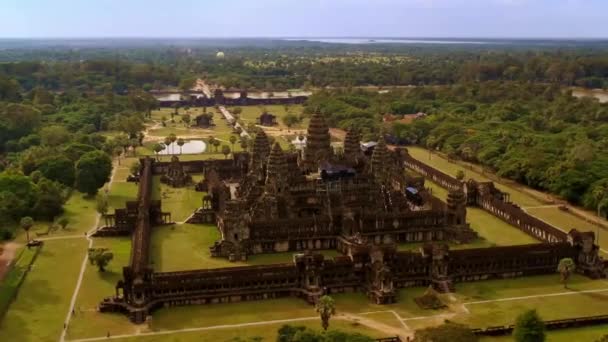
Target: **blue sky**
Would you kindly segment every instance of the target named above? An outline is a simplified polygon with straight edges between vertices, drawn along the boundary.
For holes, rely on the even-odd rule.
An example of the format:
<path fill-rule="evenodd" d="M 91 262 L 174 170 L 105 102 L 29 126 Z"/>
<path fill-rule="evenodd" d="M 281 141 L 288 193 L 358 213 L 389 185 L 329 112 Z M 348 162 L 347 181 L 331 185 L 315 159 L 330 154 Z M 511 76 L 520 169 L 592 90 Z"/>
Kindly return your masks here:
<path fill-rule="evenodd" d="M 403 37 L 495 37 L 608 38 L 608 0 L 163 0 L 0 0 L 0 37 L 203 37 L 352 36 L 365 37 L 380 36 Z"/>

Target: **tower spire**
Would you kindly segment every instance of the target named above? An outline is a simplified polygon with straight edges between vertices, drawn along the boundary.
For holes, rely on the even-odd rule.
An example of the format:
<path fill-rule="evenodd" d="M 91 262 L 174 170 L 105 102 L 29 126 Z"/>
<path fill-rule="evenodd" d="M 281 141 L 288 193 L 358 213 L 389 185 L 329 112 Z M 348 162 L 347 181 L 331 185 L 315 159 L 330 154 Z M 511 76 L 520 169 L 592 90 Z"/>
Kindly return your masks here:
<path fill-rule="evenodd" d="M 331 158 L 332 152 L 330 142 L 329 128 L 325 120 L 321 114 L 316 113 L 312 115 L 307 132 L 307 141 L 304 153 L 305 162 L 309 170 L 313 170 L 319 166 L 319 162 Z"/>

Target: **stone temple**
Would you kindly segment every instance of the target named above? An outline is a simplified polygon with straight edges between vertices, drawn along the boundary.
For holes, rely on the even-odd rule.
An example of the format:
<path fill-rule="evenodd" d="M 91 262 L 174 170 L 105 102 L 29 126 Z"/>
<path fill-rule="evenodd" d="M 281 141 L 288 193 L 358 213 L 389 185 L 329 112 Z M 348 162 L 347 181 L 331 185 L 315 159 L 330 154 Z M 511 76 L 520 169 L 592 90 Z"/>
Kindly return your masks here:
<path fill-rule="evenodd" d="M 362 292 L 375 304 L 387 304 L 397 301 L 397 290 L 419 286 L 429 287 L 425 297 L 432 297 L 434 292 L 454 292 L 454 283 L 555 273 L 560 260 L 567 257 L 576 261 L 576 272 L 595 279 L 608 277 L 608 261 L 601 259 L 593 232 L 564 231 L 532 216 L 508 200 L 509 196 L 498 189 L 490 182 L 462 181 L 433 168 L 410 156 L 405 149 L 390 150 L 381 136 L 370 155 L 362 153 L 357 131 L 347 132 L 340 154 L 333 148 L 327 125 L 320 115 L 316 114 L 310 119 L 305 150 L 287 153 L 277 144 L 272 145 L 262 130 L 256 134 L 252 153 L 235 153 L 231 159 L 159 162 L 145 157 L 141 162 L 137 201 L 126 202 L 126 207 L 106 216 L 107 225 L 94 233 L 99 236 L 130 235 L 132 240 L 130 259 L 115 287 L 115 294 L 102 300 L 98 307 L 100 312 L 120 312 L 136 323 L 144 323 L 152 311 L 165 307 L 222 303 L 295 296 L 313 304 L 323 295 L 347 292 Z M 152 177 L 161 175 L 170 186 L 187 184 L 191 173 L 204 173 L 205 179 L 195 187 L 208 193 L 202 197 L 202 206 L 188 219 L 188 223 L 214 223 L 215 227 L 205 226 L 200 229 L 219 229 L 222 238 L 209 247 L 212 256 L 237 261 L 262 253 L 293 252 L 293 262 L 210 269 L 206 268 L 171 272 L 157 272 L 152 268 L 150 256 L 152 226 L 171 223 L 170 213 L 163 212 L 161 200 L 152 200 Z M 449 250 L 448 243 L 456 244 L 470 241 L 478 236 L 466 223 L 467 206 L 477 207 L 535 238 L 539 242 L 523 245 Z M 441 201 L 424 188 L 424 176 L 448 190 L 447 202 Z M 330 249 L 341 253 L 331 259 L 318 251 Z M 422 176 L 407 176 L 406 169 L 413 171 Z"/>

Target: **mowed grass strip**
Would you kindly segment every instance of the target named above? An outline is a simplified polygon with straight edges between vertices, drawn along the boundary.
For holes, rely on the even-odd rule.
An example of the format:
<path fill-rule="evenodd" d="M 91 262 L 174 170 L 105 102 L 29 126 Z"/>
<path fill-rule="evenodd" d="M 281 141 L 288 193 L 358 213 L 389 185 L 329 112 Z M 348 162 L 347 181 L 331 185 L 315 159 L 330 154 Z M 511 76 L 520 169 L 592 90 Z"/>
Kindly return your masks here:
<path fill-rule="evenodd" d="M 125 315 L 117 314 L 102 314 L 96 311 L 99 303 L 106 297 L 114 296 L 116 283 L 122 279 L 122 268 L 128 266 L 131 249 L 131 237 L 114 237 L 112 238 L 94 238 L 93 248 L 107 248 L 113 253 L 114 257 L 104 272 L 100 272 L 95 265 L 87 264 L 81 287 L 76 300 L 75 309 L 67 333 L 68 339 L 92 337 L 120 332 L 125 333 L 133 333 L 137 326 L 130 323 Z"/>
<path fill-rule="evenodd" d="M 177 224 L 175 225 L 154 227 L 151 240 L 151 263 L 156 271 L 162 272 L 179 271 L 197 269 L 207 269 L 253 265 L 260 265 L 280 263 L 289 263 L 293 261 L 294 252 L 273 253 L 249 256 L 247 261 L 230 262 L 225 258 L 217 258 L 211 257 L 209 248 L 221 237 L 217 227 L 213 225 L 185 224 Z M 329 258 L 340 254 L 334 250 L 319 251 Z"/>
<path fill-rule="evenodd" d="M 505 184 L 495 182 L 496 186 L 501 190 L 509 193 L 511 201 L 519 205 L 531 214 L 561 229 L 566 232 L 573 228 L 583 231 L 591 231 L 596 232 L 598 227 L 572 214 L 561 210 L 556 206 L 552 206 L 541 208 L 534 208 L 546 205 L 529 194 L 515 187 Z M 455 176 L 458 170 L 464 170 L 466 179 L 472 178 L 481 181 L 492 181 L 488 177 L 458 164 L 449 162 L 444 158 L 434 153 L 429 157 L 429 151 L 420 147 L 408 147 L 408 151 L 413 157 L 450 175 Z M 599 241 L 601 246 L 606 249 L 608 245 L 608 233 L 604 234 L 600 234 Z M 523 188 L 526 186 L 520 185 L 516 187 Z"/>
<path fill-rule="evenodd" d="M 86 239 L 67 239 L 46 241 L 44 246 L 23 283 L 14 302 L 10 306 L 8 311 L 0 324 L 0 341 L 56 341 L 60 335 L 78 275 L 82 259 L 86 252 Z"/>
<path fill-rule="evenodd" d="M 534 243 L 538 243 L 539 241 L 514 226 L 479 208 L 467 207 L 467 221 L 470 225 L 472 229 L 479 233 L 480 239 L 470 244 L 458 245 L 451 244 L 450 247 L 458 249 L 487 247 L 498 246 L 508 246 Z M 427 179 L 424 186 L 431 189 L 433 195 L 444 201 L 447 199 L 447 190 L 441 187 L 435 183 Z"/>

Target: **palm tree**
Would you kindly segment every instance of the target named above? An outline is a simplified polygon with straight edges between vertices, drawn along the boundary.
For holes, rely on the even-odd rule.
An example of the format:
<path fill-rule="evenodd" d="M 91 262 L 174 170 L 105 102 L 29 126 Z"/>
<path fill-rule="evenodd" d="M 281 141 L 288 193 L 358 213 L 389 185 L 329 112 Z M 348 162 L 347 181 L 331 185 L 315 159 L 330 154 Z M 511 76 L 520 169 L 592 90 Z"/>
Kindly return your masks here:
<path fill-rule="evenodd" d="M 209 136 L 207 140 L 207 144 L 209 149 L 209 152 L 212 153 L 212 148 L 215 144 L 215 138 L 213 136 Z"/>
<path fill-rule="evenodd" d="M 231 152 L 231 150 L 229 146 L 227 145 L 222 145 L 222 151 L 221 149 L 222 154 L 226 155 L 225 156 L 225 158 L 226 160 L 228 156 Z"/>
<path fill-rule="evenodd" d="M 166 138 L 165 136 L 164 143 L 165 145 L 167 150 L 167 154 L 169 154 L 169 147 L 171 144 L 171 138 L 172 137 L 168 136 Z"/>
<path fill-rule="evenodd" d="M 570 258 L 562 258 L 559 263 L 557 270 L 560 272 L 561 276 L 562 283 L 564 284 L 564 288 L 568 288 L 567 286 L 567 282 L 571 274 L 574 270 L 576 266 L 575 265 L 574 261 Z"/>
<path fill-rule="evenodd" d="M 238 138 L 234 135 L 231 135 L 229 139 L 230 142 L 232 146 L 232 150 L 234 151 L 234 144 L 236 143 L 237 139 Z"/>
<path fill-rule="evenodd" d="M 158 156 L 158 152 L 159 153 L 165 148 L 163 144 L 159 143 L 155 143 L 152 148 L 156 155 L 158 160 L 160 160 Z"/>
<path fill-rule="evenodd" d="M 184 139 L 182 138 L 178 138 L 177 140 L 177 144 L 180 148 L 180 154 L 182 154 L 182 147 L 185 143 Z"/>
<path fill-rule="evenodd" d="M 22 218 L 21 217 L 20 223 L 21 229 L 22 227 L 25 231 L 26 233 L 26 237 L 28 244 L 30 240 L 29 235 L 29 231 L 33 225 L 34 224 L 34 220 L 31 217 L 27 216 Z"/>
<path fill-rule="evenodd" d="M 172 132 L 169 136 L 169 137 L 171 141 L 171 143 L 175 143 L 177 139 L 177 136 L 173 133 Z M 174 146 L 173 144 L 172 149 L 174 149 L 175 144 Z"/>
<path fill-rule="evenodd" d="M 335 307 L 335 303 L 333 299 L 329 296 L 325 295 L 320 298 L 316 305 L 316 310 L 319 314 L 322 322 L 322 326 L 326 331 L 329 326 L 329 321 L 332 315 L 334 315 L 336 311 Z"/>

